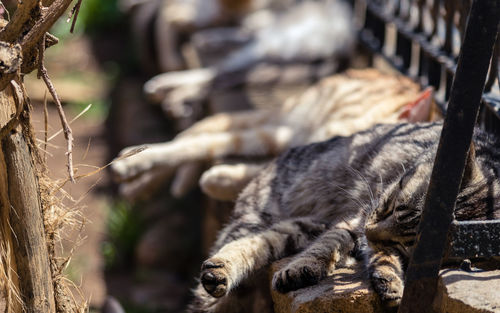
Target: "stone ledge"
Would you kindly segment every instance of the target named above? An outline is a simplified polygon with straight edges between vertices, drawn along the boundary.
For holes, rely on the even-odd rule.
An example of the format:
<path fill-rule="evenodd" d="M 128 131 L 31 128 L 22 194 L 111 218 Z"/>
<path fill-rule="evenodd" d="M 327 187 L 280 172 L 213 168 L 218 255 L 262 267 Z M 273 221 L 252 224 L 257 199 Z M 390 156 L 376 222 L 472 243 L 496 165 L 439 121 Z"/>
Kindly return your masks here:
<path fill-rule="evenodd" d="M 341 268 L 334 271 L 332 275 L 323 280 L 316 285 L 287 293 L 288 294 L 282 294 L 276 291 L 271 291 L 275 313 L 318 313 L 322 312 L 335 313 L 379 313 L 383 312 L 380 302 L 373 290 L 369 287 L 369 283 L 362 275 L 362 269 L 351 269 Z M 287 263 L 286 259 L 273 264 L 271 268 L 271 275 Z"/>
<path fill-rule="evenodd" d="M 445 269 L 440 272 L 441 277 L 439 283 L 435 306 L 441 313 L 489 313 L 500 312 L 500 270 L 486 271 L 476 271 L 470 272 L 454 269 Z"/>
<path fill-rule="evenodd" d="M 384 312 L 381 304 L 377 296 L 371 288 L 367 279 L 363 275 L 363 269 L 359 267 L 352 269 L 341 268 L 333 271 L 332 275 L 313 286 L 283 294 L 273 290 L 271 292 L 275 313 L 380 313 Z M 439 281 L 438 292 L 434 306 L 440 313 L 500 313 L 500 270 L 468 272 L 456 269 L 445 269 L 440 272 L 441 277 Z M 272 279 L 272 274 L 284 266 L 289 260 L 285 259 L 274 263 L 271 267 L 270 273 Z"/>

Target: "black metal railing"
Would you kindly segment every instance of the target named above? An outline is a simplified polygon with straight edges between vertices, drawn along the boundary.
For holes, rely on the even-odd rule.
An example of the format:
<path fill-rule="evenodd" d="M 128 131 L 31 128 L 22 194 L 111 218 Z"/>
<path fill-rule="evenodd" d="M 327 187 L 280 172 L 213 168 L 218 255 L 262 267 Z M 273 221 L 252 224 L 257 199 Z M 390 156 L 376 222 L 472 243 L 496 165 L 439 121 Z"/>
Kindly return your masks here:
<path fill-rule="evenodd" d="M 459 52 L 463 39 L 468 13 L 472 4 L 470 0 L 352 0 L 356 15 L 360 41 L 375 54 L 381 56 L 402 73 L 416 80 L 424 86 L 433 86 L 436 91 L 436 100 L 444 113 L 449 98 L 451 85 L 456 69 Z M 481 121 L 491 117 L 496 121 L 500 116 L 500 91 L 498 75 L 499 71 L 498 62 L 500 55 L 500 42 L 497 41 L 493 60 L 491 64 L 482 101 L 486 108 L 482 110 Z M 498 130 L 492 124 L 493 130 Z M 489 121 L 485 127 L 490 126 Z"/>
<path fill-rule="evenodd" d="M 432 312 L 432 302 L 436 292 L 438 273 L 444 257 L 464 258 L 500 256 L 500 220 L 473 222 L 458 222 L 453 220 L 453 209 L 459 189 L 472 136 L 473 129 L 476 122 L 489 131 L 500 136 L 500 85 L 499 70 L 500 42 L 497 38 L 500 21 L 500 0 L 353 0 L 360 41 L 376 55 L 381 56 L 401 72 L 425 86 L 433 86 L 436 91 L 436 100 L 445 116 L 445 120 L 429 186 L 413 255 L 407 270 L 404 295 L 399 312 Z"/>

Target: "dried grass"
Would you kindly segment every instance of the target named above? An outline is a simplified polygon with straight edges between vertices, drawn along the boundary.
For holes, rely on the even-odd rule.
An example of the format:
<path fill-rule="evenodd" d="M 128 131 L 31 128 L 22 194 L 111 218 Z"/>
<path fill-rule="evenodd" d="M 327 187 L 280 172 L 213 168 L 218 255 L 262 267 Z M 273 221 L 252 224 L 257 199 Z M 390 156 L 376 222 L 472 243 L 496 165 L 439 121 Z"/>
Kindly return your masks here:
<path fill-rule="evenodd" d="M 55 180 L 50 177 L 46 164 L 46 158 L 41 158 L 39 148 L 28 116 L 25 120 L 21 120 L 24 135 L 28 142 L 36 167 L 38 179 L 43 221 L 53 286 L 56 309 L 56 313 L 81 313 L 88 312 L 88 303 L 78 287 L 64 275 L 64 271 L 70 263 L 73 253 L 82 241 L 81 234 L 86 221 L 76 200 L 68 193 L 63 188 L 68 180 Z M 1 260 L 0 273 L 0 288 L 5 291 L 6 301 L 5 312 L 25 312 L 16 282 L 17 278 L 14 257 L 12 253 L 12 238 L 8 237 L 13 233 L 8 223 L 9 219 L 9 210 L 3 210 L 0 225 L 0 234 L 2 238 L 0 242 L 0 256 Z M 64 257 L 63 240 L 71 242 L 72 248 Z M 6 198 L 8 202 L 8 195 L 0 195 L 2 204 Z M 77 234 L 76 239 L 67 237 L 69 233 Z"/>
<path fill-rule="evenodd" d="M 67 256 L 62 256 L 57 252 L 64 249 L 57 249 L 57 245 L 62 247 L 62 240 L 69 240 L 63 235 L 75 230 L 80 235 L 85 223 L 85 219 L 82 215 L 76 200 L 71 197 L 63 188 L 66 181 L 59 181 L 51 179 L 44 170 L 39 173 L 39 180 L 43 218 L 51 271 L 53 282 L 56 307 L 56 312 L 60 313 L 79 312 L 77 313 L 86 312 L 87 308 L 87 302 L 76 285 L 64 276 L 64 271 L 69 264 L 74 251 L 83 239 L 78 235 L 77 239 L 73 239 L 73 247 L 69 252 Z"/>

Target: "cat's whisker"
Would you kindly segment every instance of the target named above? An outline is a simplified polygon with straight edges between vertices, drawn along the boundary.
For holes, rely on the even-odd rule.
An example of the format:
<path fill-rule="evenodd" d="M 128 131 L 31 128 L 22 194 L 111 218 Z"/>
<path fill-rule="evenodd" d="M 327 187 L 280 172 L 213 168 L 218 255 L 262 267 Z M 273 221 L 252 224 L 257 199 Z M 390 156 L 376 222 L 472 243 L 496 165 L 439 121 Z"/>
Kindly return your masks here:
<path fill-rule="evenodd" d="M 344 192 L 348 197 L 348 199 L 354 201 L 360 208 L 364 208 L 368 206 L 368 203 L 363 202 L 359 197 L 355 197 L 352 193 L 354 191 L 350 190 L 347 190 L 339 185 L 340 184 L 334 184 L 333 182 L 329 182 L 329 185 L 339 190 Z"/>
<path fill-rule="evenodd" d="M 351 165 L 347 168 L 353 173 L 358 176 L 365 185 L 366 189 L 367 189 L 369 198 L 372 206 L 375 205 L 376 205 L 377 201 L 376 200 L 372 189 L 371 186 L 365 176 L 361 174 L 358 170 L 354 169 Z"/>

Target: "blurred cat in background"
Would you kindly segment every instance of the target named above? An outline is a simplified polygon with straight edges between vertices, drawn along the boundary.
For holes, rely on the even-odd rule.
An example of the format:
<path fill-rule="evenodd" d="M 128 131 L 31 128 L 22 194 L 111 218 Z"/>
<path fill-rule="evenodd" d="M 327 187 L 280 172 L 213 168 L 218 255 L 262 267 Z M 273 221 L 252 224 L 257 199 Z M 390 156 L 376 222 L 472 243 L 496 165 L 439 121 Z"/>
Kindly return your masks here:
<path fill-rule="evenodd" d="M 121 156 L 114 161 L 111 167 L 116 179 L 121 182 L 121 192 L 132 199 L 171 176 L 177 174 L 170 189 L 175 196 L 182 196 L 196 183 L 206 164 L 217 164 L 202 175 L 201 187 L 208 195 L 221 200 L 235 200 L 238 194 L 246 185 L 267 163 L 272 158 L 291 147 L 324 140 L 337 135 L 349 135 L 381 123 L 393 123 L 399 121 L 419 122 L 435 119 L 432 90 L 420 91 L 420 87 L 408 78 L 394 74 L 386 74 L 374 69 L 364 70 L 352 70 L 323 79 L 302 94 L 290 98 L 281 107 L 233 113 L 221 113 L 201 120 L 169 142 L 128 148 L 122 151 Z M 234 160 L 229 164 L 219 164 L 230 158 Z"/>
<path fill-rule="evenodd" d="M 161 103 L 164 110 L 175 118 L 192 114 L 193 108 L 199 106 L 215 91 L 246 84 L 247 75 L 240 74 L 247 72 L 259 64 L 267 63 L 276 64 L 309 64 L 311 70 L 293 78 L 297 80 L 307 80 L 312 76 L 318 78 L 334 72 L 338 67 L 341 59 L 347 58 L 353 47 L 355 40 L 351 11 L 347 4 L 339 0 L 307 1 L 287 1 L 294 4 L 284 9 L 277 10 L 273 7 L 281 1 L 270 1 L 265 10 L 258 10 L 242 19 L 237 31 L 230 32 L 216 28 L 205 31 L 193 37 L 192 43 L 199 46 L 216 45 L 220 47 L 231 46 L 231 42 L 238 41 L 240 46 L 210 66 L 181 71 L 170 71 L 151 78 L 144 86 L 144 91 L 153 101 Z M 325 62 L 329 65 L 315 71 L 317 62 Z"/>

